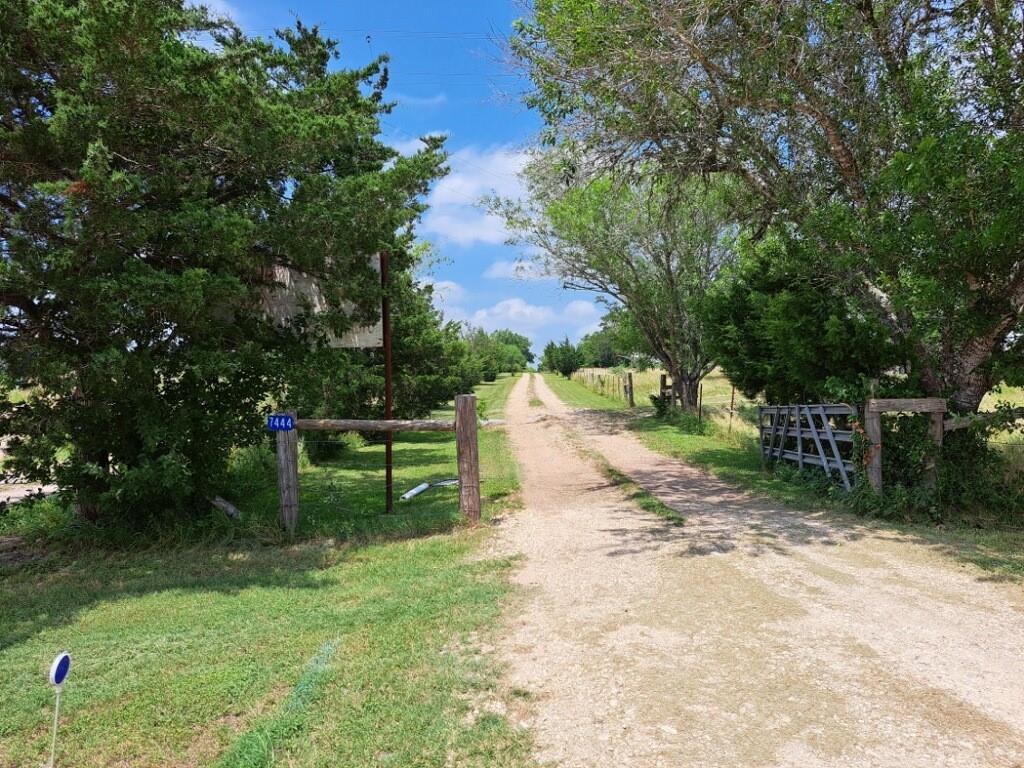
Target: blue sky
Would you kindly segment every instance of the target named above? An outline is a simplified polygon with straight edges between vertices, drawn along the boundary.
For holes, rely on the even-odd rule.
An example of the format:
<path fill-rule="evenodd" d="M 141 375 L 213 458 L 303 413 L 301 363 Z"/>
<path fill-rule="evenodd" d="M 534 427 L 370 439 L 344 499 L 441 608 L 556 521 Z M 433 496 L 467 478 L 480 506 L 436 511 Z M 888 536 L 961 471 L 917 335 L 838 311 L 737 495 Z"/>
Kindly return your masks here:
<path fill-rule="evenodd" d="M 439 133 L 447 134 L 451 173 L 435 185 L 428 200 L 431 207 L 418 232 L 434 244 L 441 261 L 422 277 L 434 282 L 440 304 L 449 318 L 468 321 L 487 329 L 510 328 L 531 337 L 538 352 L 546 341 L 567 335 L 575 340 L 595 329 L 603 311 L 590 294 L 564 291 L 555 280 L 518 278 L 512 271 L 521 250 L 504 244 L 506 234 L 501 223 L 475 205 L 482 196 L 494 193 L 515 197 L 521 192 L 517 174 L 524 160 L 523 150 L 531 144 L 540 129 L 540 120 L 520 102 L 526 83 L 505 64 L 500 43 L 524 9 L 514 0 L 375 0 L 370 2 L 295 0 L 287 4 L 258 0 L 205 0 L 206 6 L 229 15 L 250 34 L 271 35 L 273 28 L 291 24 L 296 17 L 309 24 L 318 23 L 326 34 L 341 41 L 341 66 L 357 66 L 384 52 L 391 55 L 390 96 L 399 105 L 383 122 L 384 140 L 402 151 L 414 151 L 419 135 Z"/>

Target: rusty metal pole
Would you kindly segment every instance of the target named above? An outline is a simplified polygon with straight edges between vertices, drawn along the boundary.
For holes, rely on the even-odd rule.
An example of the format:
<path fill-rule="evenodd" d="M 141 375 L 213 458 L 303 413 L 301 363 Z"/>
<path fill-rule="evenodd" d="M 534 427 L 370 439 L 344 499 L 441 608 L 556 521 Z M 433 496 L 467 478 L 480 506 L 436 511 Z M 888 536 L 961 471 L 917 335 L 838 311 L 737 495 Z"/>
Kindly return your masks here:
<path fill-rule="evenodd" d="M 385 401 L 384 420 L 393 420 L 392 338 L 391 334 L 389 289 L 390 285 L 389 274 L 389 252 L 383 251 L 380 257 L 382 293 L 382 324 L 384 359 Z M 393 433 L 389 431 L 385 437 L 386 487 L 386 514 L 392 514 L 394 509 L 393 486 Z"/>

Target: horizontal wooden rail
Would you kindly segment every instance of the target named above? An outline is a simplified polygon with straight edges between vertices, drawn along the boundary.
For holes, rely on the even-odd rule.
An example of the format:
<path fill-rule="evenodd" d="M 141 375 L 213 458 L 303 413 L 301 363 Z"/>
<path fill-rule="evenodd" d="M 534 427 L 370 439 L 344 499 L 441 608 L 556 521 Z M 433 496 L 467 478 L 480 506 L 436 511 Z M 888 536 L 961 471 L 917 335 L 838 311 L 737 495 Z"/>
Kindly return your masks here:
<path fill-rule="evenodd" d="M 956 415 L 950 418 L 944 420 L 944 431 L 948 432 L 967 428 L 978 423 L 984 423 L 1006 415 L 1013 420 L 1024 420 L 1024 408 L 1014 408 L 1009 411 L 973 414 L 965 415 Z"/>
<path fill-rule="evenodd" d="M 802 404 L 797 406 L 793 405 L 773 406 L 769 405 L 765 406 L 759 406 L 759 410 L 764 414 L 780 414 L 784 415 L 788 412 L 791 412 L 794 407 L 811 409 L 814 413 L 819 414 L 824 410 L 825 415 L 845 415 L 856 416 L 856 409 L 849 405 L 845 404 Z"/>
<path fill-rule="evenodd" d="M 423 432 L 453 432 L 456 428 L 455 421 L 425 420 L 366 420 L 344 419 L 295 419 L 295 429 L 302 431 L 341 431 L 396 432 L 416 431 Z"/>
<path fill-rule="evenodd" d="M 868 399 L 866 405 L 866 413 L 902 412 L 923 413 L 944 413 L 948 410 L 945 400 L 938 398 L 902 398 L 900 399 Z"/>
<path fill-rule="evenodd" d="M 456 395 L 455 400 L 455 420 L 423 420 L 296 419 L 293 412 L 268 418 L 268 428 L 275 430 L 277 443 L 277 465 L 281 522 L 289 533 L 294 533 L 298 524 L 299 500 L 298 431 L 329 432 L 454 432 L 459 476 L 460 511 L 472 522 L 478 522 L 481 514 L 477 402 L 475 395 Z"/>

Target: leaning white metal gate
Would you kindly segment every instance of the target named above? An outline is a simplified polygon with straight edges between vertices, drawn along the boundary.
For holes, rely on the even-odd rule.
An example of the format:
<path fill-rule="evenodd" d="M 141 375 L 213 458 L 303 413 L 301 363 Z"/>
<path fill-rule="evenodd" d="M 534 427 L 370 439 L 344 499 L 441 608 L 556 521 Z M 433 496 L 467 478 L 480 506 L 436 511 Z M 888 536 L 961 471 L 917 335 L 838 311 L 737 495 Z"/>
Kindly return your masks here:
<path fill-rule="evenodd" d="M 802 470 L 806 465 L 819 466 L 830 478 L 833 471 L 837 473 L 846 490 L 850 490 L 855 469 L 852 459 L 853 441 L 853 424 L 857 418 L 857 408 L 844 404 L 805 404 L 801 405 L 769 406 L 759 407 L 759 425 L 762 462 L 788 461 L 797 464 Z"/>

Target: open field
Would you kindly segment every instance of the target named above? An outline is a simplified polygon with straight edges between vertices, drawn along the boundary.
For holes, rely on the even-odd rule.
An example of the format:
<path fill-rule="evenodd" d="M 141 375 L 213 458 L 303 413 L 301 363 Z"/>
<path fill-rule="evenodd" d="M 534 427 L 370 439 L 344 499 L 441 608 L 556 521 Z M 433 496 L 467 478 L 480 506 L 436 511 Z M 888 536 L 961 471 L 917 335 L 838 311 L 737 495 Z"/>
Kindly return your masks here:
<path fill-rule="evenodd" d="M 729 407 L 733 395 L 732 385 L 721 371 L 716 369 L 703 380 L 703 403 L 709 407 Z M 659 369 L 650 369 L 645 371 L 633 371 L 633 381 L 635 389 L 635 401 L 638 406 L 650 406 L 650 396 L 659 394 L 660 378 L 664 371 Z M 623 376 L 612 369 L 589 368 L 591 369 L 580 369 L 579 374 L 584 377 L 588 371 L 610 379 Z M 625 398 L 618 396 L 619 387 L 609 385 L 600 393 L 612 400 L 625 402 Z M 738 389 L 735 393 L 735 402 L 737 406 L 751 403 Z M 550 385 L 552 379 L 549 375 L 548 380 Z"/>
<path fill-rule="evenodd" d="M 46 666 L 58 650 L 68 648 L 76 659 L 62 707 L 62 764 L 80 766 L 444 765 L 517 766 L 528 764 L 529 745 L 525 734 L 497 713 L 501 696 L 496 671 L 482 651 L 501 612 L 509 560 L 479 558 L 478 547 L 488 533 L 459 526 L 455 491 L 437 488 L 398 508 L 399 515 L 381 516 L 382 446 L 366 446 L 324 466 L 303 468 L 301 522 L 297 542 L 286 544 L 270 532 L 276 503 L 272 467 L 264 488 L 238 503 L 247 518 L 229 541 L 189 547 L 105 548 L 77 538 L 66 544 L 37 544 L 38 561 L 0 567 L 0 767 L 43 763 L 52 696 L 44 681 Z M 396 489 L 454 474 L 454 446 L 449 435 L 416 435 L 396 441 Z M 514 502 L 518 480 L 504 432 L 481 431 L 484 513 L 488 518 Z M 512 380 L 502 379 L 479 390 L 488 414 L 499 415 Z M 39 537 L 53 532 L 62 519 L 52 511 L 47 521 L 35 524 Z"/>

